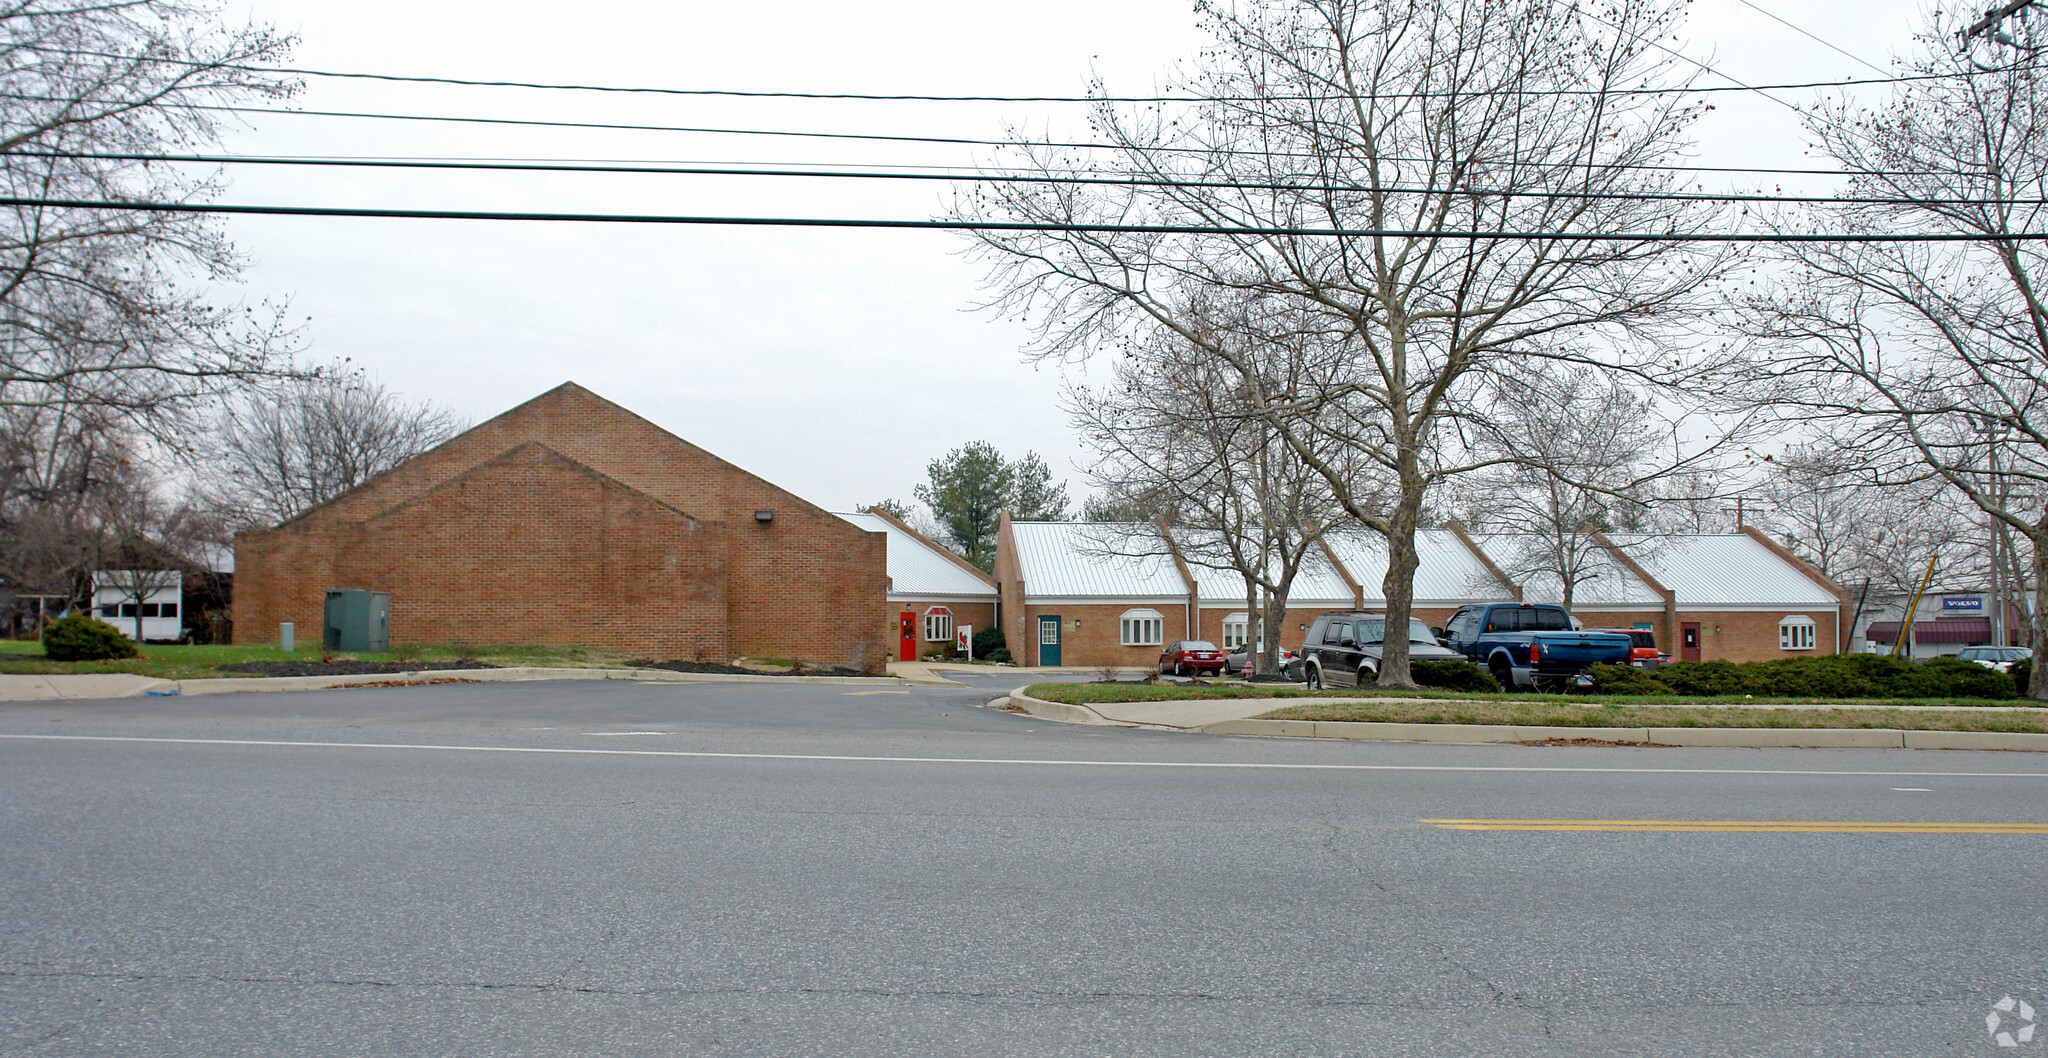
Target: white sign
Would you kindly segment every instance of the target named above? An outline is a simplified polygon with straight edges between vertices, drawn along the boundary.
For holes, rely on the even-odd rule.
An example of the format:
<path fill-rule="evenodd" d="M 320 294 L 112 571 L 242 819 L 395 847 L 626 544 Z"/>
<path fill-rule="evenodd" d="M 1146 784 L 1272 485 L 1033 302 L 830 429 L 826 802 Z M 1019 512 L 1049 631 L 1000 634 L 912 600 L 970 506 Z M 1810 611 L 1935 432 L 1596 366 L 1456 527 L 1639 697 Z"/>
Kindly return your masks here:
<path fill-rule="evenodd" d="M 959 623 L 955 628 L 955 645 L 957 650 L 964 654 L 971 660 L 972 656 L 971 652 L 972 648 L 973 626 Z"/>

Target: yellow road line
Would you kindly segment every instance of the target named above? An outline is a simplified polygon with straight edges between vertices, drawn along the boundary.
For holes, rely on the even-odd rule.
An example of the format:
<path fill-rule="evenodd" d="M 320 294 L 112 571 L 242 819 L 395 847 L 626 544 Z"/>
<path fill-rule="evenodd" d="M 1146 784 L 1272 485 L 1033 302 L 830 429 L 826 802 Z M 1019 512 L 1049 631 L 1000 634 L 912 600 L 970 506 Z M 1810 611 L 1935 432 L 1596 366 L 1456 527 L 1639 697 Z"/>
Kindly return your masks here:
<path fill-rule="evenodd" d="M 1930 833 L 2048 835 L 2048 823 L 1984 823 L 1887 821 L 1666 820 L 1592 820 L 1444 819 L 1423 819 L 1435 828 L 1454 830 L 1547 831 L 1794 833 Z"/>

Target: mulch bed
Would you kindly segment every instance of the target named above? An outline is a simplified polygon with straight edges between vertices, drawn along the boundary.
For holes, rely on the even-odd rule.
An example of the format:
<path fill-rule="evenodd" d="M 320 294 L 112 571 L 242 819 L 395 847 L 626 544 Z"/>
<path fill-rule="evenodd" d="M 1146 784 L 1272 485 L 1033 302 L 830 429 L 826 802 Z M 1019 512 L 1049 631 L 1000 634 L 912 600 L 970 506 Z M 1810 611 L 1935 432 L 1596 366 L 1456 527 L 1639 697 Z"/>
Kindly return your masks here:
<path fill-rule="evenodd" d="M 220 671 L 252 674 L 264 676 L 327 676 L 397 674 L 406 672 L 485 669 L 494 667 L 475 661 L 422 662 L 373 662 L 354 660 L 330 661 L 257 661 L 227 664 L 215 667 Z"/>

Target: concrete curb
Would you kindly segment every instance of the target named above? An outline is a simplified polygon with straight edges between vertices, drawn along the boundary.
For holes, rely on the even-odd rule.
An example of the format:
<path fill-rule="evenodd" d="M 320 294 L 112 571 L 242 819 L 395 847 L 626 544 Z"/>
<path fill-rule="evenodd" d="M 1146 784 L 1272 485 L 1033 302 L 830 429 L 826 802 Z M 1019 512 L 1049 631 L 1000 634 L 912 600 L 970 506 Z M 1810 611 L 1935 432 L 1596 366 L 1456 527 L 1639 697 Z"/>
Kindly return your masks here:
<path fill-rule="evenodd" d="M 437 680 L 456 680 L 468 682 L 512 682 L 558 680 L 629 680 L 640 682 L 695 683 L 746 683 L 879 686 L 908 686 L 910 681 L 894 677 L 782 676 L 711 673 L 685 673 L 656 669 L 506 667 L 487 669 L 427 670 L 390 674 L 369 674 L 354 676 L 222 678 L 179 681 L 176 687 L 181 694 L 239 693 L 253 691 L 294 691 L 389 683 L 429 684 Z"/>
<path fill-rule="evenodd" d="M 1067 723 L 1093 725 L 1104 725 L 1114 723 L 1086 706 L 1069 705 L 1035 698 L 1024 693 L 1024 688 L 1020 687 L 1007 695 L 1007 702 L 1031 715 L 1044 719 Z"/>
<path fill-rule="evenodd" d="M 1887 729 L 1700 728 L 1622 728 L 1237 719 L 1214 722 L 1195 728 L 1158 727 L 1162 730 L 1193 730 L 1203 734 L 1469 744 L 1516 743 L 1560 739 L 1670 746 L 1750 748 L 1856 748 L 1998 750 L 2048 752 L 2048 733 L 1946 732 Z M 1036 699 L 1020 688 L 1008 695 L 1008 703 L 1036 717 L 1059 722 L 1100 725 L 1113 722 L 1085 707 Z"/>
<path fill-rule="evenodd" d="M 512 682 L 558 680 L 631 680 L 636 682 L 797 684 L 901 687 L 912 685 L 912 681 L 892 677 L 790 676 L 748 675 L 717 673 L 686 673 L 654 669 L 508 667 L 487 669 L 424 670 L 395 673 L 334 676 L 211 678 L 176 681 L 151 680 L 104 689 L 105 676 L 78 677 L 103 682 L 79 687 L 77 693 L 65 693 L 64 681 L 76 678 L 63 676 L 7 677 L 25 681 L 17 688 L 0 686 L 0 700 L 57 700 L 320 690 L 365 685 L 406 684 L 427 685 L 439 680 L 470 682 Z"/>

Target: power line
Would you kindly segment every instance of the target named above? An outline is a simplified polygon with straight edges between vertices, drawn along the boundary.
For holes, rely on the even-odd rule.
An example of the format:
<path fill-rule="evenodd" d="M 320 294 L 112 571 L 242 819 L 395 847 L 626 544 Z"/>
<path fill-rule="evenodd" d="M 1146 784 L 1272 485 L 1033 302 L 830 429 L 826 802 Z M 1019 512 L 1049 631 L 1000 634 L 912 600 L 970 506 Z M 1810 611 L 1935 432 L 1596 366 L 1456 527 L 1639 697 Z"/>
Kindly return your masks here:
<path fill-rule="evenodd" d="M 1137 150 L 1152 154 L 1245 155 L 1273 158 L 1315 157 L 1304 152 L 1249 151 L 1226 148 L 1172 147 L 1136 147 L 1097 142 L 992 140 L 958 137 L 917 137 L 871 134 L 553 121 L 444 115 L 425 115 L 346 111 L 320 111 L 180 103 L 160 105 L 215 112 L 422 122 L 438 122 L 619 131 L 673 132 L 776 137 L 823 138 L 887 142 L 907 142 L 1006 148 L 1029 147 L 1100 150 Z M 1588 163 L 1568 163 L 1574 166 L 1641 171 L 1742 173 L 1765 175 L 1820 176 L 1877 175 L 1901 176 L 1942 175 L 1926 171 L 1900 170 L 1846 172 L 1836 169 L 1694 166 L 1645 163 Z M 1414 162 L 1418 159 L 1388 158 L 1392 162 Z M 0 93 L 0 99 L 30 98 Z"/>
<path fill-rule="evenodd" d="M 147 60 L 169 64 L 270 74 L 457 86 L 673 96 L 834 101 L 1002 103 L 1172 103 L 1304 101 L 1323 97 L 1268 94 L 1257 96 L 956 95 L 909 93 L 905 94 L 724 89 L 693 89 L 496 80 L 201 62 L 164 57 Z M 1893 84 L 2032 68 L 2019 66 L 1982 71 L 1957 71 L 1898 75 L 1873 66 L 1883 77 L 1748 85 L 1674 51 L 1663 49 L 1733 83 L 1728 86 L 1501 90 L 1501 94 L 1549 96 L 1602 96 L 1784 91 Z M 47 52 L 134 61 L 141 57 L 74 49 L 51 49 Z M 1404 93 L 1403 98 L 1466 97 L 1468 92 Z M 1812 38 L 1827 47 L 1842 50 L 1817 37 Z M 1786 21 L 1790 27 L 1811 37 L 1806 31 Z M 1758 7 L 1759 11 L 1779 21 L 1785 21 Z M 1611 27 L 1614 23 L 1588 14 Z"/>
<path fill-rule="evenodd" d="M 716 216 L 412 209 L 38 199 L 0 196 L 0 207 L 103 210 L 173 213 L 365 218 L 728 226 L 979 231 L 1165 234 L 1280 237 L 1405 238 L 1466 241 L 1733 243 L 1871 243 L 2048 242 L 2048 232 L 2016 232 L 1989 238 L 1979 235 L 1944 233 L 1855 233 L 1833 234 L 1785 233 L 1588 233 L 1544 231 L 1307 228 L 1268 226 L 1105 224 L 988 221 Z"/>
<path fill-rule="evenodd" d="M 2048 206 L 2048 198 L 1966 199 L 1888 197 L 1806 196 L 1728 192 L 1599 192 L 1438 187 L 1336 185 L 1324 183 L 1178 180 L 1149 177 L 1113 177 L 1065 175 L 972 174 L 703 166 L 649 165 L 563 161 L 505 161 L 172 154 L 17 151 L 16 156 L 73 159 L 182 163 L 517 172 L 889 180 L 1130 186 L 1259 191 L 1366 192 L 1394 195 L 1443 195 L 1457 197 L 1636 201 L 1907 206 Z"/>
<path fill-rule="evenodd" d="M 1744 5 L 1820 44 L 1887 77 L 1892 76 L 1890 72 L 1822 38 L 1749 0 L 1738 0 Z"/>

